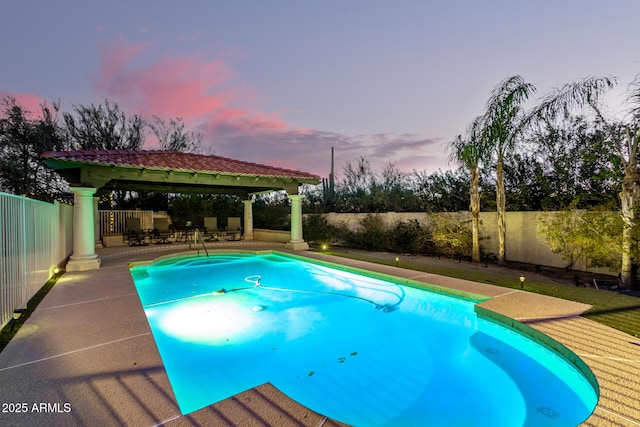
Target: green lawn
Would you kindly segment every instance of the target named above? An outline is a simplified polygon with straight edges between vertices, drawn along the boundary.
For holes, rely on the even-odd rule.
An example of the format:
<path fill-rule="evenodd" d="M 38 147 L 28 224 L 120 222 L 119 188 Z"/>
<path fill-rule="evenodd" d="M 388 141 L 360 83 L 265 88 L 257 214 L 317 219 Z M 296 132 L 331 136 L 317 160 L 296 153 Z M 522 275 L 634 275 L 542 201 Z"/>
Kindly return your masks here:
<path fill-rule="evenodd" d="M 539 277 L 535 279 L 526 279 L 524 290 L 592 305 L 592 308 L 582 315 L 584 317 L 630 334 L 640 338 L 640 298 L 615 292 L 586 287 L 578 287 Z M 409 269 L 484 283 L 510 288 L 519 289 L 520 285 L 514 278 L 514 274 L 505 272 L 504 274 L 497 273 L 490 270 L 480 271 L 473 269 L 464 268 L 464 262 L 458 268 L 447 265 L 429 265 L 408 261 L 404 257 L 398 266 Z M 381 257 L 360 252 L 356 253 L 332 251 L 331 255 L 388 265 L 396 266 L 395 257 Z"/>

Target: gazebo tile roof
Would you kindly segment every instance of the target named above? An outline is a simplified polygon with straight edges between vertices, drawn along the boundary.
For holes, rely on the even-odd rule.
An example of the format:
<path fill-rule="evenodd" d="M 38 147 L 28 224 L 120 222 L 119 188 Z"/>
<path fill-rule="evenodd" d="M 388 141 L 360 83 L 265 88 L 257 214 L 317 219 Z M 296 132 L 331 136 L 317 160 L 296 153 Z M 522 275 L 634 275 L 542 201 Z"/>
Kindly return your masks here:
<path fill-rule="evenodd" d="M 318 176 L 310 173 L 237 160 L 214 155 L 207 155 L 164 150 L 73 150 L 69 151 L 52 151 L 43 153 L 41 158 L 76 163 L 104 165 L 183 171 L 240 175 L 279 177 L 286 178 L 320 180 Z"/>

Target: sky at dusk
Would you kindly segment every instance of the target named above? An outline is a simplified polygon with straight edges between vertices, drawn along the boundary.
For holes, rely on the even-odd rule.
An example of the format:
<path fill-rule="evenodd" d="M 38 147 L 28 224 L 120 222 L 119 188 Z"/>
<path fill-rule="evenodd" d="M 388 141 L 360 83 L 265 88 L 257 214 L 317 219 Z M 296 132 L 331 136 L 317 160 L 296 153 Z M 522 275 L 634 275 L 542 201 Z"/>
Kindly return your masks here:
<path fill-rule="evenodd" d="M 517 73 L 537 87 L 536 99 L 555 87 L 588 76 L 613 75 L 623 90 L 640 71 L 640 38 L 637 27 L 640 5 L 637 0 L 507 0 L 291 1 L 144 1 L 24 0 L 3 3 L 0 15 L 0 96 L 11 95 L 28 109 L 36 112 L 41 101 L 59 100 L 66 112 L 76 105 L 100 104 L 106 99 L 117 103 L 126 111 L 151 119 L 154 114 L 166 119 L 182 117 L 189 130 L 202 133 L 206 152 L 221 156 L 329 175 L 330 149 L 334 146 L 338 176 L 345 163 L 364 155 L 378 171 L 390 162 L 404 172 L 449 169 L 444 146 L 483 111 L 490 92 L 502 80 Z M 148 137 L 147 149 L 154 149 Z"/>

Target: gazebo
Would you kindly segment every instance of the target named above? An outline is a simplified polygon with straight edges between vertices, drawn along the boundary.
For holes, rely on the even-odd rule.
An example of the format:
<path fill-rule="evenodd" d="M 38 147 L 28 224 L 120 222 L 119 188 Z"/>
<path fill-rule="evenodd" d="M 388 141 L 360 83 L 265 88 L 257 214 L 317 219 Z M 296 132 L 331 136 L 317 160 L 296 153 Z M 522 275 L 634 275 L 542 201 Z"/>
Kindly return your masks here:
<path fill-rule="evenodd" d="M 98 195 L 115 190 L 151 191 L 169 193 L 230 194 L 237 195 L 242 199 L 244 208 L 244 239 L 253 240 L 252 195 L 285 189 L 291 202 L 291 239 L 287 244 L 287 248 L 298 250 L 309 249 L 302 235 L 302 214 L 301 201 L 303 196 L 297 193 L 301 184 L 318 184 L 321 178 L 309 173 L 236 160 L 218 156 L 160 150 L 76 150 L 44 152 L 41 156 L 51 168 L 57 171 L 70 185 L 74 196 L 73 251 L 67 266 L 67 271 L 78 271 L 100 268 L 100 260 L 95 251 Z"/>

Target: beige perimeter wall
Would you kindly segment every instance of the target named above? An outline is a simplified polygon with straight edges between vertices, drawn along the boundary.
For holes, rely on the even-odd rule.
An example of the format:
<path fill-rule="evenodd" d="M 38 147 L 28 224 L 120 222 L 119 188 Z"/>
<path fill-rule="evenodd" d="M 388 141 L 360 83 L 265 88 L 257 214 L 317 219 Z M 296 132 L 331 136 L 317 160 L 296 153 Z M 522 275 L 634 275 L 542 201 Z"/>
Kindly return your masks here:
<path fill-rule="evenodd" d="M 556 215 L 556 212 L 506 212 L 506 252 L 507 260 L 546 266 L 564 268 L 568 266 L 568 261 L 563 259 L 562 254 L 554 254 L 547 245 L 539 232 L 539 225 L 541 216 Z M 430 225 L 434 216 L 446 216 L 455 221 L 461 223 L 465 222 L 471 226 L 471 212 L 443 213 L 432 214 L 416 212 L 412 213 L 402 213 L 390 212 L 379 214 L 389 227 L 400 221 L 416 220 L 425 225 Z M 498 254 L 497 212 L 482 212 L 480 216 L 480 243 L 483 254 Z M 357 229 L 360 219 L 368 214 L 354 214 L 330 213 L 325 215 L 330 223 L 335 224 L 345 223 L 350 229 Z M 589 268 L 588 271 L 607 274 L 617 274 L 617 272 L 598 268 Z M 574 270 L 587 271 L 584 261 L 579 261 L 573 266 Z"/>

